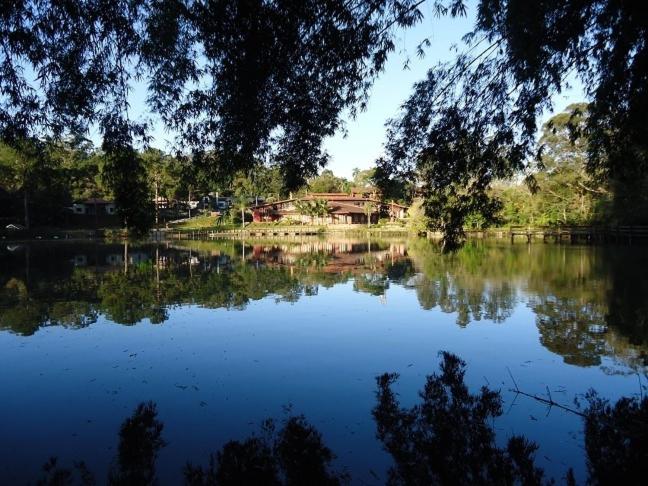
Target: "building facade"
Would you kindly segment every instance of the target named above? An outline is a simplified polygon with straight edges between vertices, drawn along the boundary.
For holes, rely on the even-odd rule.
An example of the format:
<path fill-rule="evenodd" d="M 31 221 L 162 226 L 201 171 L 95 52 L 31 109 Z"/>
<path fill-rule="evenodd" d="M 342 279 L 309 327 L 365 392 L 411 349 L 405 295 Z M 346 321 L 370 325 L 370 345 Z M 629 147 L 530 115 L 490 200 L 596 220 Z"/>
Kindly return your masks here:
<path fill-rule="evenodd" d="M 348 193 L 311 193 L 299 198 L 294 198 L 252 206 L 253 222 L 264 222 L 287 221 L 330 225 L 343 224 L 367 224 L 369 217 L 372 224 L 377 223 L 380 218 L 388 218 L 393 221 L 405 218 L 408 207 L 392 202 L 384 202 L 377 198 L 377 193 L 367 190 L 363 193 L 352 191 Z M 304 208 L 315 201 L 323 201 L 327 205 L 317 214 L 309 214 Z"/>

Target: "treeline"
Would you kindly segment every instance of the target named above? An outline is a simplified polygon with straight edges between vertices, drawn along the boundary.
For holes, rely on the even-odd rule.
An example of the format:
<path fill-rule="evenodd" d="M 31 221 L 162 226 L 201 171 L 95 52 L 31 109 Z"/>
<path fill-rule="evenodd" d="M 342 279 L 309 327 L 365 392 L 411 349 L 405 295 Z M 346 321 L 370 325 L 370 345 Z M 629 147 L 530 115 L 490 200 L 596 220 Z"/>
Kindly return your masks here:
<path fill-rule="evenodd" d="M 513 225 L 536 226 L 581 225 L 648 225 L 648 174 L 638 172 L 634 178 L 617 178 L 614 173 L 590 164 L 588 154 L 592 149 L 587 130 L 589 107 L 585 102 L 570 105 L 562 112 L 549 119 L 543 126 L 537 145 L 539 151 L 536 159 L 528 162 L 526 169 L 514 178 L 498 179 L 487 192 L 490 208 L 487 213 L 482 206 L 467 213 L 464 219 L 464 229 L 479 229 L 490 226 L 509 226 Z M 413 230 L 422 231 L 430 227 L 439 228 L 446 215 L 429 212 L 429 199 L 435 196 L 426 192 L 419 182 L 419 197 L 411 198 L 410 225 Z M 397 195 L 406 200 L 410 191 L 403 191 L 407 186 L 403 182 L 395 184 Z"/>
<path fill-rule="evenodd" d="M 114 173 L 111 169 L 111 157 L 83 137 L 72 137 L 61 141 L 49 141 L 31 140 L 20 143 L 17 148 L 0 143 L 0 215 L 0 223 L 19 223 L 25 227 L 45 225 L 62 226 L 69 224 L 70 207 L 74 202 L 92 199 L 114 200 Z M 142 171 L 130 175 L 137 188 L 131 196 L 139 200 L 139 209 L 136 213 L 137 224 L 131 221 L 134 230 L 149 227 L 159 220 L 160 206 L 188 211 L 191 201 L 197 202 L 209 194 L 228 198 L 232 203 L 231 219 L 240 218 L 241 208 L 248 208 L 253 202 L 278 200 L 294 194 L 286 189 L 283 176 L 278 167 L 261 163 L 249 172 L 237 172 L 227 176 L 212 171 L 210 167 L 188 157 L 171 155 L 153 147 L 130 154 L 136 160 L 133 171 Z M 373 183 L 373 169 L 364 170 L 354 169 L 352 180 L 337 176 L 329 169 L 310 179 L 295 194 L 307 192 L 347 192 L 353 187 L 367 187 Z M 112 222 L 116 225 L 127 224 L 126 215 L 117 204 L 117 218 Z"/>
<path fill-rule="evenodd" d="M 614 175 L 600 170 L 588 163 L 588 153 L 591 149 L 586 129 L 588 105 L 583 103 L 569 105 L 565 111 L 556 115 L 544 124 L 539 142 L 541 152 L 540 161 L 529 167 L 526 179 L 501 182 L 493 186 L 492 195 L 501 202 L 495 224 L 540 226 L 547 225 L 585 225 L 648 224 L 648 174 L 639 174 L 632 180 L 618 180 Z M 479 218 L 468 218 L 469 225 L 478 226 L 481 222 Z"/>
<path fill-rule="evenodd" d="M 114 173 L 111 169 L 112 158 L 83 137 L 72 137 L 61 141 L 49 141 L 34 140 L 24 141 L 16 147 L 0 144 L 0 196 L 3 201 L 0 217 L 3 221 L 22 224 L 27 227 L 34 225 L 62 226 L 68 219 L 69 209 L 73 202 L 94 198 L 114 200 Z M 136 216 L 137 221 L 130 221 L 134 229 L 151 227 L 156 218 L 157 206 L 155 201 L 163 201 L 186 207 L 188 201 L 195 201 L 210 193 L 220 192 L 221 196 L 247 198 L 262 194 L 266 197 L 281 197 L 285 194 L 279 169 L 260 165 L 251 173 L 235 173 L 226 178 L 217 177 L 204 167 L 187 157 L 169 155 L 153 147 L 130 154 L 136 161 L 132 174 L 122 174 L 122 177 L 130 177 L 136 188 L 131 196 L 139 200 L 139 209 Z M 125 215 L 117 204 L 118 223 L 129 225 Z"/>

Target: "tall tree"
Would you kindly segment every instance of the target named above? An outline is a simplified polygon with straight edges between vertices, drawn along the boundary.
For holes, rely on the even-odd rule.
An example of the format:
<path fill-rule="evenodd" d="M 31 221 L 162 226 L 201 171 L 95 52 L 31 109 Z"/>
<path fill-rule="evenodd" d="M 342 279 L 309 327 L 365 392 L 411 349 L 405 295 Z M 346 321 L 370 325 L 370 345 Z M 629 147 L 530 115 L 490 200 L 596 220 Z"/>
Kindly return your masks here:
<path fill-rule="evenodd" d="M 158 224 L 159 220 L 159 205 L 161 197 L 169 200 L 171 195 L 175 193 L 179 184 L 178 176 L 173 165 L 173 159 L 158 149 L 149 149 L 141 155 L 146 172 L 148 181 L 150 181 L 151 189 L 153 193 L 155 209 L 155 223 Z"/>
<path fill-rule="evenodd" d="M 128 97 L 137 79 L 147 84 L 149 108 L 174 132 L 194 163 L 204 163 L 224 175 L 251 168 L 271 155 L 279 166 L 288 190 L 298 187 L 326 163 L 327 156 L 322 149 L 322 141 L 339 127 L 341 110 L 364 107 L 371 82 L 383 68 L 388 53 L 394 48 L 392 38 L 396 27 L 411 25 L 421 18 L 417 0 L 283 0 L 134 0 L 58 2 L 43 0 L 4 2 L 0 17 L 0 139 L 11 143 L 15 140 L 44 135 L 60 136 L 66 132 L 87 133 L 90 127 L 98 126 L 107 160 L 105 171 L 123 220 L 133 227 L 148 224 L 141 211 L 148 197 L 142 177 L 141 160 L 133 156 L 136 146 L 148 141 L 147 125 L 132 116 Z"/>
<path fill-rule="evenodd" d="M 414 178 L 415 172 L 422 181 L 426 210 L 436 228 L 445 232 L 447 243 L 455 244 L 462 236 L 462 226 L 468 216 L 479 212 L 486 220 L 493 220 L 501 205 L 488 194 L 492 183 L 525 171 L 530 160 L 541 155 L 536 146 L 536 121 L 539 114 L 552 108 L 552 97 L 575 75 L 582 81 L 591 103 L 585 130 L 589 140 L 587 165 L 590 173 L 634 187 L 638 195 L 643 184 L 636 187 L 648 167 L 648 81 L 648 21 L 641 2 L 609 0 L 576 0 L 533 2 L 522 0 L 479 0 L 475 29 L 465 36 L 467 47 L 453 62 L 433 67 L 424 80 L 416 84 L 399 117 L 390 123 L 386 155 L 379 163 L 380 173 Z M 452 2 L 456 7 L 451 14 L 465 13 L 464 2 Z"/>
<path fill-rule="evenodd" d="M 367 170 L 361 170 L 358 168 L 354 168 L 352 172 L 354 186 L 364 188 L 373 186 L 375 173 L 375 168 L 365 169 Z"/>
<path fill-rule="evenodd" d="M 312 178 L 308 182 L 308 188 L 311 192 L 320 193 L 324 193 L 345 192 L 349 188 L 349 183 L 346 179 L 338 177 L 329 169 L 324 169 L 322 173 Z"/>

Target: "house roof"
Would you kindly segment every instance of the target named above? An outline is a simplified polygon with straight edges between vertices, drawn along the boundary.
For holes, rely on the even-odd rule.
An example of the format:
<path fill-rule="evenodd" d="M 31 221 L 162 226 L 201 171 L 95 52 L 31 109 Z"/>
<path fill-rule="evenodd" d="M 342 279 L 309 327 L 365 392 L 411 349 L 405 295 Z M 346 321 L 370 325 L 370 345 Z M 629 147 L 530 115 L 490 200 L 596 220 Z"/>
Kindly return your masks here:
<path fill-rule="evenodd" d="M 364 213 L 364 209 L 360 206 L 351 204 L 351 202 L 368 202 L 383 206 L 396 207 L 404 209 L 408 207 L 394 202 L 383 202 L 377 199 L 351 195 L 343 193 L 311 193 L 299 198 L 288 199 L 261 204 L 253 207 L 252 209 L 260 209 L 267 208 L 300 200 L 305 201 L 319 199 L 323 199 L 327 201 L 329 205 L 333 204 L 338 205 L 352 206 L 360 209 L 359 213 Z"/>
<path fill-rule="evenodd" d="M 333 204 L 329 203 L 329 207 L 332 214 L 366 214 L 364 207 L 346 203 L 337 202 Z"/>
<path fill-rule="evenodd" d="M 361 187 L 355 186 L 357 187 L 353 187 L 349 190 L 353 193 L 377 193 L 381 192 L 378 188 L 370 186 L 371 187 Z"/>

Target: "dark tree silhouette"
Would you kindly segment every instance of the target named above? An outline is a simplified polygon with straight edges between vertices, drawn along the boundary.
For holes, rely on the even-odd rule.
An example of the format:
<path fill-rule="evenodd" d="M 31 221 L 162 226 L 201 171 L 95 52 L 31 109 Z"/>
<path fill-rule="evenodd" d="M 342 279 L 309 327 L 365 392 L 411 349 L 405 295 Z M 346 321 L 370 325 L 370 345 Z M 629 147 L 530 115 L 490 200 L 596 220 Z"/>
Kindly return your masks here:
<path fill-rule="evenodd" d="M 196 164 L 206 164 L 217 175 L 252 169 L 259 160 L 271 153 L 280 168 L 289 189 L 301 184 L 327 161 L 321 142 L 339 128 L 342 109 L 363 107 L 372 81 L 383 68 L 388 53 L 395 47 L 392 40 L 395 27 L 411 25 L 422 17 L 416 0 L 302 0 L 280 1 L 252 0 L 161 0 L 67 1 L 30 0 L 4 2 L 0 14 L 0 139 L 12 145 L 22 139 L 86 132 L 96 125 L 103 137 L 103 149 L 109 157 L 108 176 L 123 220 L 136 230 L 151 222 L 142 218 L 142 207 L 150 198 L 138 187 L 143 165 L 133 151 L 136 142 L 148 142 L 146 122 L 132 119 L 128 95 L 138 81 L 148 88 L 147 106 L 177 136 Z"/>
<path fill-rule="evenodd" d="M 158 420 L 156 406 L 153 402 L 139 404 L 131 417 L 122 424 L 119 434 L 119 443 L 118 452 L 115 463 L 109 472 L 108 483 L 115 486 L 140 485 L 150 485 L 156 482 L 155 465 L 158 453 L 166 444 L 162 437 L 163 423 Z"/>
<path fill-rule="evenodd" d="M 262 437 L 249 438 L 243 442 L 235 441 L 228 442 L 223 449 L 210 457 L 209 467 L 205 469 L 188 464 L 185 469 L 185 479 L 188 486 L 231 486 L 245 484 L 258 484 L 296 486 L 300 485 L 331 486 L 346 483 L 346 476 L 330 471 L 330 463 L 335 457 L 331 450 L 324 444 L 320 432 L 307 422 L 303 416 L 288 418 L 278 432 L 272 420 L 267 420 L 264 424 Z"/>
<path fill-rule="evenodd" d="M 52 457 L 44 464 L 42 468 L 44 476 L 36 482 L 37 486 L 69 486 L 73 485 L 86 486 L 92 486 L 96 484 L 93 474 L 88 470 L 83 462 L 76 463 L 73 470 L 58 467 L 58 458 Z"/>
<path fill-rule="evenodd" d="M 453 62 L 432 67 L 425 79 L 416 84 L 400 115 L 390 123 L 386 157 L 378 162 L 377 180 L 387 187 L 390 180 L 411 180 L 416 173 L 422 184 L 426 210 L 436 228 L 444 232 L 446 242 L 452 246 L 463 236 L 462 225 L 469 215 L 480 214 L 491 222 L 499 206 L 498 201 L 489 196 L 491 182 L 534 168 L 531 159 L 539 160 L 536 142 L 537 116 L 552 107 L 552 97 L 576 76 L 581 80 L 591 103 L 584 133 L 589 142 L 589 170 L 594 176 L 616 180 L 624 188 L 615 193 L 628 204 L 632 193 L 639 197 L 645 192 L 648 163 L 648 124 L 645 119 L 648 108 L 648 20 L 642 2 L 609 0 L 528 1 L 524 0 L 479 0 L 475 29 L 465 36 L 466 48 Z"/>
<path fill-rule="evenodd" d="M 452 353 L 443 352 L 440 373 L 428 376 L 425 387 L 420 393 L 421 403 L 408 409 L 401 407 L 392 386 L 398 378 L 394 373 L 377 376 L 377 403 L 373 411 L 378 437 L 394 461 L 386 479 L 389 485 L 472 485 L 476 484 L 529 485 L 552 484 L 534 462 L 535 444 L 522 436 L 512 436 L 504 447 L 497 446 L 492 421 L 502 413 L 500 393 L 484 387 L 473 395 L 464 383 L 465 363 Z M 335 454 L 324 443 L 321 433 L 302 416 L 291 416 L 285 420 L 279 430 L 272 419 L 265 420 L 260 434 L 241 441 L 230 441 L 210 457 L 207 468 L 187 463 L 183 472 L 186 486 L 221 486 L 255 484 L 296 486 L 301 485 L 330 486 L 348 483 L 351 477 L 330 469 Z M 586 396 L 587 406 L 582 411 L 585 429 L 585 450 L 587 454 L 588 484 L 639 484 L 648 472 L 648 397 L 640 399 L 624 397 L 613 405 L 592 391 Z M 141 403 L 120 428 L 118 454 L 108 476 L 108 484 L 123 486 L 156 484 L 156 456 L 165 444 L 162 436 L 163 424 L 158 420 L 155 403 Z M 81 461 L 73 469 L 59 468 L 56 458 L 50 458 L 43 467 L 43 476 L 36 484 L 46 486 L 95 485 L 95 478 Z M 570 468 L 565 475 L 566 484 L 576 484 Z"/>
<path fill-rule="evenodd" d="M 464 382 L 465 363 L 455 355 L 443 351 L 440 374 L 429 375 L 424 389 L 420 394 L 422 403 L 409 409 L 402 408 L 392 387 L 399 375 L 394 374 L 384 374 L 378 377 L 377 405 L 372 412 L 377 425 L 377 435 L 393 458 L 395 465 L 390 469 L 387 483 L 393 485 L 418 485 L 449 484 L 459 485 L 490 484 L 543 484 L 543 471 L 534 465 L 535 444 L 520 436 L 511 437 L 504 449 L 495 444 L 495 432 L 490 421 L 502 414 L 501 398 L 498 392 L 483 387 L 478 394 L 471 394 Z"/>
<path fill-rule="evenodd" d="M 648 397 L 638 401 L 636 398 L 623 397 L 613 405 L 598 396 L 593 390 L 586 396 L 588 403 L 585 418 L 585 448 L 587 453 L 588 475 L 588 483 L 594 485 L 617 484 L 638 484 L 648 478 Z"/>

